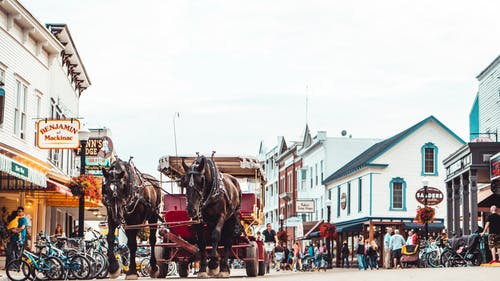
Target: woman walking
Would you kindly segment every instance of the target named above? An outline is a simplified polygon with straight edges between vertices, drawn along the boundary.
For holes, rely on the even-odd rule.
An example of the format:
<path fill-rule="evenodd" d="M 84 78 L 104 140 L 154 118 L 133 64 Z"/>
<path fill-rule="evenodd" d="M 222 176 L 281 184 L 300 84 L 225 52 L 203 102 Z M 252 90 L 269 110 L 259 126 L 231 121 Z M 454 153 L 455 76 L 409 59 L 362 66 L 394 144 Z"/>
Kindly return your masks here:
<path fill-rule="evenodd" d="M 301 253 L 301 250 L 299 242 L 295 242 L 294 246 L 293 247 L 294 251 L 293 258 L 292 269 L 295 273 L 297 262 L 299 265 L 299 270 L 302 271 L 302 262 L 300 257 Z"/>

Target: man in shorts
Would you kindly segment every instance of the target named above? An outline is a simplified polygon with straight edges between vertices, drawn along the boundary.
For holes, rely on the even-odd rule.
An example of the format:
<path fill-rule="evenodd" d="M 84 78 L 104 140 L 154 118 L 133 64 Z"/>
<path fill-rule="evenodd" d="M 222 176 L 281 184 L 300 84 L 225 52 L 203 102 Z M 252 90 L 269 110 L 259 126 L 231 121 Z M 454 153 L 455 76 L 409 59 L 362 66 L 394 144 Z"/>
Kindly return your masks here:
<path fill-rule="evenodd" d="M 500 216 L 497 212 L 497 207 L 493 204 L 490 209 L 491 214 L 488 216 L 486 224 L 484 230 L 481 234 L 482 235 L 489 230 L 488 241 L 488 245 L 491 251 L 492 259 L 489 263 L 491 264 L 500 262 L 496 255 L 498 249 L 498 253 L 500 256 Z"/>
<path fill-rule="evenodd" d="M 391 255 L 394 261 L 394 269 L 399 268 L 397 267 L 401 268 L 400 263 L 401 254 L 402 246 L 405 244 L 405 240 L 402 235 L 399 234 L 399 230 L 395 229 L 394 231 L 394 235 L 391 237 L 390 241 L 390 245 Z"/>
<path fill-rule="evenodd" d="M 271 223 L 267 223 L 266 228 L 262 233 L 264 237 L 264 249 L 266 253 L 266 260 L 270 265 L 273 256 L 274 254 L 274 249 L 278 242 L 276 231 L 272 229 Z M 270 267 L 266 266 L 266 269 L 267 273 Z"/>

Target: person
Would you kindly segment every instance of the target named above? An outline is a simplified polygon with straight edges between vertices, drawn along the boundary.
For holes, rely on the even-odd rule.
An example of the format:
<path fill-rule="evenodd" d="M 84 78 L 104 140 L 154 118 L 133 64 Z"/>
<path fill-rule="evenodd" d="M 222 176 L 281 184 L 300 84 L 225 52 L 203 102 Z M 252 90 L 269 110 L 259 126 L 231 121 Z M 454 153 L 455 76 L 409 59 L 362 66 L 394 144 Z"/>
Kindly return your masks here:
<path fill-rule="evenodd" d="M 262 236 L 260 231 L 257 232 L 257 236 L 256 240 L 258 241 L 262 241 Z"/>
<path fill-rule="evenodd" d="M 405 245 L 416 245 L 413 242 L 413 237 L 414 233 L 413 230 L 410 229 L 408 232 L 408 235 Z"/>
<path fill-rule="evenodd" d="M 401 253 L 402 247 L 405 243 L 405 240 L 402 235 L 399 234 L 399 230 L 395 228 L 394 233 L 394 234 L 395 235 L 391 236 L 390 243 L 391 256 L 393 260 L 394 264 L 394 269 L 399 268 L 397 267 L 402 268 L 399 264 L 401 256 Z"/>
<path fill-rule="evenodd" d="M 321 259 L 320 248 L 318 243 L 317 242 L 314 246 L 314 259 L 315 267 L 318 268 L 319 268 L 321 263 Z"/>
<path fill-rule="evenodd" d="M 284 246 L 282 259 L 281 262 L 281 267 L 283 270 L 287 270 L 288 269 L 290 264 L 289 261 L 289 257 L 291 253 L 290 248 L 289 250 L 289 245 L 285 246 Z"/>
<path fill-rule="evenodd" d="M 57 238 L 61 237 L 65 237 L 65 235 L 62 228 L 61 224 L 58 224 L 57 223 L 56 228 L 54 232 L 54 237 Z"/>
<path fill-rule="evenodd" d="M 489 233 L 488 238 L 488 245 L 491 251 L 492 258 L 489 264 L 500 262 L 496 255 L 498 249 L 498 254 L 500 257 L 500 216 L 497 212 L 497 208 L 494 204 L 490 208 L 491 213 L 486 220 L 486 224 L 482 233 L 481 232 L 481 236 L 487 232 Z"/>
<path fill-rule="evenodd" d="M 344 241 L 341 250 L 341 259 L 342 257 L 341 267 L 344 268 L 344 263 L 346 266 L 346 268 L 349 268 L 349 250 L 348 246 L 347 241 Z"/>
<path fill-rule="evenodd" d="M 273 230 L 271 224 L 269 223 L 267 223 L 266 228 L 262 233 L 262 234 L 264 237 L 264 242 L 267 243 L 273 243 L 278 244 L 278 238 L 277 238 L 275 230 Z"/>
<path fill-rule="evenodd" d="M 361 234 L 358 238 L 358 241 L 356 251 L 356 255 L 358 263 L 358 269 L 361 270 L 366 270 L 365 259 L 365 246 L 363 241 L 363 237 Z"/>
<path fill-rule="evenodd" d="M 275 249 L 275 267 L 276 271 L 279 271 L 281 268 L 281 261 L 283 260 L 284 252 L 285 252 L 284 247 L 278 244 Z"/>
<path fill-rule="evenodd" d="M 295 242 L 293 248 L 294 252 L 293 255 L 292 270 L 295 271 L 297 271 L 296 270 L 297 262 L 299 266 L 299 270 L 302 271 L 302 262 L 300 258 L 301 248 L 299 242 Z"/>
<path fill-rule="evenodd" d="M 12 220 L 17 220 L 17 226 L 11 229 L 12 234 L 7 244 L 6 251 L 6 265 L 13 259 L 21 254 L 18 252 L 19 246 L 23 246 L 26 241 L 26 237 L 27 231 L 26 229 L 27 225 L 27 221 L 24 212 L 24 208 L 21 206 L 17 208 L 17 217 Z"/>
<path fill-rule="evenodd" d="M 78 225 L 74 227 L 74 231 L 70 234 L 70 238 L 75 238 L 79 237 L 79 227 Z"/>
<path fill-rule="evenodd" d="M 391 262 L 390 260 L 391 258 L 390 247 L 389 245 L 392 234 L 392 229 L 391 227 L 387 227 L 386 229 L 386 233 L 384 236 L 384 262 L 384 268 L 388 269 L 392 266 L 390 266 Z"/>
<path fill-rule="evenodd" d="M 366 250 L 368 264 L 371 270 L 375 267 L 378 271 L 379 268 L 377 260 L 378 256 L 378 247 L 377 243 L 373 240 L 371 240 L 367 249 L 367 252 Z"/>
<path fill-rule="evenodd" d="M 314 269 L 318 266 L 316 266 L 315 257 L 315 251 L 314 247 L 312 243 L 310 243 L 307 249 L 307 254 L 310 258 L 309 261 L 315 261 L 311 263 L 311 268 Z"/>

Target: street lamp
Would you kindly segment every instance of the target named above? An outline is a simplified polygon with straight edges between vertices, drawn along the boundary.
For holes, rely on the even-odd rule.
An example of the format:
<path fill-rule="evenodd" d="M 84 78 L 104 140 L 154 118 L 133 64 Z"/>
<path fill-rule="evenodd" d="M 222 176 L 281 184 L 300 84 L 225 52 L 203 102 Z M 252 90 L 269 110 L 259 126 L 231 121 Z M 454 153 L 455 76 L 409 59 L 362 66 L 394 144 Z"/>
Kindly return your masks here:
<path fill-rule="evenodd" d="M 85 175 L 86 145 L 90 135 L 90 131 L 84 126 L 83 125 L 79 132 L 80 148 L 80 175 Z M 79 224 L 78 235 L 79 237 L 83 237 L 84 227 L 84 193 L 83 191 L 79 198 Z"/>
<path fill-rule="evenodd" d="M 284 220 L 284 216 L 282 213 L 279 215 L 280 223 L 280 229 L 283 230 L 284 230 L 283 226 Z"/>
<path fill-rule="evenodd" d="M 424 207 L 427 207 L 428 199 L 428 192 L 427 194 L 428 184 L 429 182 L 427 178 L 423 178 L 422 181 L 422 183 L 424 187 Z M 428 223 L 426 220 L 425 227 L 425 239 L 428 240 Z"/>

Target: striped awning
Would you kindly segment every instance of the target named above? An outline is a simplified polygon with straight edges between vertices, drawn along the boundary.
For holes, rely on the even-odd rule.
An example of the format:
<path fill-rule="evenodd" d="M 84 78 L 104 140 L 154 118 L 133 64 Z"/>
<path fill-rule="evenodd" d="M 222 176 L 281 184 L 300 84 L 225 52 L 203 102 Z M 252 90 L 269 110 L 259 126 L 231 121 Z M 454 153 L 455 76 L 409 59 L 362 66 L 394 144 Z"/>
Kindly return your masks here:
<path fill-rule="evenodd" d="M 0 188 L 3 189 L 15 190 L 38 189 L 45 189 L 47 185 L 47 180 L 46 176 L 42 173 L 32 168 L 20 163 L 13 159 L 5 155 L 0 154 L 0 172 L 2 172 L 2 175 L 0 179 Z M 24 184 L 22 181 L 28 182 Z"/>

